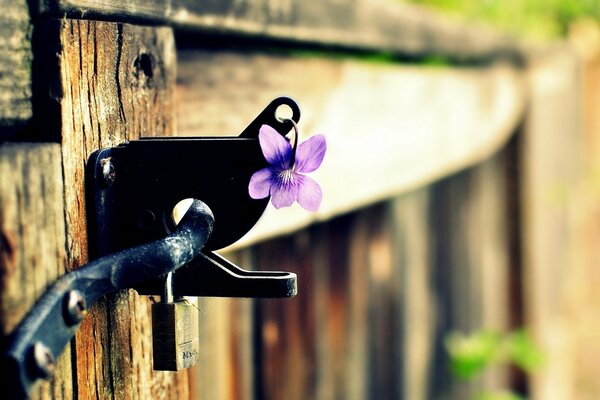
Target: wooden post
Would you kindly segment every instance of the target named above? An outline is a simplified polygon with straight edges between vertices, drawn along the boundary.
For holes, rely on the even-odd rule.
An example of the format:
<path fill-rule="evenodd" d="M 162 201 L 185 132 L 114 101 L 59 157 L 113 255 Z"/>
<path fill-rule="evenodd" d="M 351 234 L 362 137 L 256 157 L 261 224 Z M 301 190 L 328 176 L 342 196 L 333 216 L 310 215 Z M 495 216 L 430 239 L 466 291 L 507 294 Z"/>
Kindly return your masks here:
<path fill-rule="evenodd" d="M 584 253 L 581 223 L 589 200 L 581 196 L 583 186 L 582 173 L 583 152 L 580 119 L 581 88 L 579 60 L 566 48 L 532 60 L 530 64 L 531 104 L 524 128 L 522 171 L 523 190 L 522 199 L 524 209 L 522 226 L 524 250 L 525 319 L 538 345 L 542 348 L 546 362 L 532 375 L 532 397 L 538 399 L 585 398 L 585 390 L 579 393 L 576 371 L 582 365 L 577 359 L 576 349 L 582 337 L 580 327 L 592 328 L 594 321 L 585 319 L 587 310 L 581 306 L 588 301 L 577 299 L 594 277 L 586 274 L 578 257 Z M 591 347 L 584 350 L 587 357 L 594 352 Z M 593 297 L 598 296 L 595 289 Z"/>
<path fill-rule="evenodd" d="M 170 135 L 174 133 L 173 93 L 175 78 L 174 42 L 171 29 L 136 26 L 126 24 L 64 19 L 58 22 L 57 31 L 61 50 L 58 54 L 60 93 L 59 97 L 63 163 L 67 253 L 69 267 L 74 268 L 87 262 L 86 217 L 84 183 L 84 168 L 89 154 L 98 148 L 116 145 L 126 140 L 151 135 Z M 77 395 L 81 398 L 186 398 L 189 393 L 187 371 L 175 374 L 153 371 L 149 301 L 130 290 L 111 295 L 93 307 L 76 336 Z"/>

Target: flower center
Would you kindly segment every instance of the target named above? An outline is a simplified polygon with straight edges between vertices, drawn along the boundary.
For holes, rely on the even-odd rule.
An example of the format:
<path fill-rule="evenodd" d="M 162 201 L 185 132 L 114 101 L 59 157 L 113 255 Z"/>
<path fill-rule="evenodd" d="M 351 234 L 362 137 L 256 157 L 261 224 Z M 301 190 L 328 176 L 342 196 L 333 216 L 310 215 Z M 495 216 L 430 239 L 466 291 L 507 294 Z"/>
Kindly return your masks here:
<path fill-rule="evenodd" d="M 292 169 L 286 169 L 279 172 L 278 177 L 282 184 L 287 185 L 293 183 L 294 179 L 294 175 Z"/>

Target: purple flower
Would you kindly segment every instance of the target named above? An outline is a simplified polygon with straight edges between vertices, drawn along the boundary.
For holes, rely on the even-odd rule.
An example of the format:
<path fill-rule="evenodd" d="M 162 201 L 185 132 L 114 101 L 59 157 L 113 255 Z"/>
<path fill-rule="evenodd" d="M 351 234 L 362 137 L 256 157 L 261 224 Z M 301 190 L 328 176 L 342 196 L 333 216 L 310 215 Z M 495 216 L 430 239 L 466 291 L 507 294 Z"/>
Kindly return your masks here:
<path fill-rule="evenodd" d="M 269 165 L 253 174 L 249 184 L 249 195 L 255 199 L 261 199 L 271 195 L 271 201 L 275 208 L 287 207 L 292 205 L 296 199 L 302 207 L 310 211 L 316 211 L 321 203 L 322 191 L 318 183 L 311 178 L 303 174 L 315 171 L 321 164 L 326 151 L 326 141 L 324 135 L 315 135 L 299 145 L 296 151 L 287 140 L 274 129 L 267 125 L 262 125 L 259 132 L 259 141 L 263 154 Z"/>

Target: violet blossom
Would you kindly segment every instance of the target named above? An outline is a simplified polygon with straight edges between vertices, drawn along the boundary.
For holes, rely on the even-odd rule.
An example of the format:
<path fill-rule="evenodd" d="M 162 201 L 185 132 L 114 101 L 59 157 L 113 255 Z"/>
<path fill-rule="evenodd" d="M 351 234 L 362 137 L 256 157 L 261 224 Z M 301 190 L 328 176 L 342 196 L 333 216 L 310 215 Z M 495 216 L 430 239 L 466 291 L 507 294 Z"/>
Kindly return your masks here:
<path fill-rule="evenodd" d="M 303 174 L 315 171 L 321 164 L 326 151 L 326 143 L 325 136 L 320 134 L 313 136 L 299 145 L 298 147 L 294 146 L 273 128 L 267 125 L 262 125 L 259 132 L 259 140 L 262 152 L 269 165 L 253 174 L 249 184 L 249 195 L 254 199 L 261 199 L 270 195 L 273 206 L 279 208 L 291 206 L 296 200 L 305 210 L 316 211 L 321 203 L 322 193 L 320 185 L 312 178 Z"/>

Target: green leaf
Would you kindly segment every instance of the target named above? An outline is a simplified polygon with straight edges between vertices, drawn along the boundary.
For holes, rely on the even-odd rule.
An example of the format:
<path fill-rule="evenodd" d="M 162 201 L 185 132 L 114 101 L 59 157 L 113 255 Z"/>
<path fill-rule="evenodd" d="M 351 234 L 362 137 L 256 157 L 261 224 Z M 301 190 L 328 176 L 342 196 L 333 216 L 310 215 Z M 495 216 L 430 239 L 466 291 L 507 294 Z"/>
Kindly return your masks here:
<path fill-rule="evenodd" d="M 519 330 L 510 334 L 507 340 L 507 348 L 509 360 L 527 372 L 532 372 L 539 368 L 543 362 L 544 357 L 541 351 L 531 338 L 529 334 L 524 330 Z"/>
<path fill-rule="evenodd" d="M 500 336 L 495 333 L 485 331 L 481 331 L 466 335 L 458 333 L 454 333 L 448 336 L 445 343 L 450 359 L 450 367 L 452 372 L 458 377 L 464 379 L 471 379 L 480 373 L 493 362 L 498 358 L 498 351 L 500 347 Z"/>

